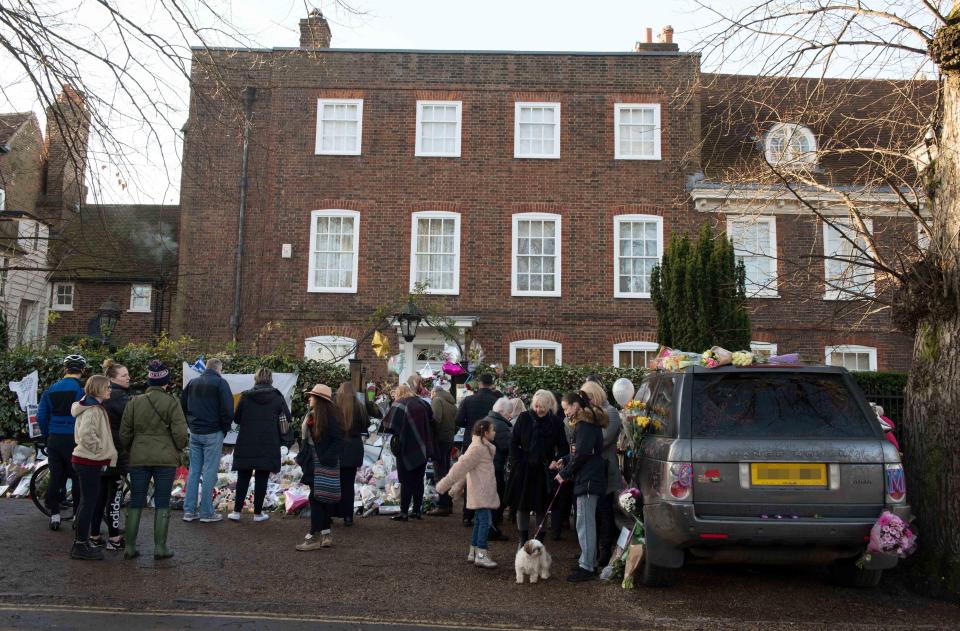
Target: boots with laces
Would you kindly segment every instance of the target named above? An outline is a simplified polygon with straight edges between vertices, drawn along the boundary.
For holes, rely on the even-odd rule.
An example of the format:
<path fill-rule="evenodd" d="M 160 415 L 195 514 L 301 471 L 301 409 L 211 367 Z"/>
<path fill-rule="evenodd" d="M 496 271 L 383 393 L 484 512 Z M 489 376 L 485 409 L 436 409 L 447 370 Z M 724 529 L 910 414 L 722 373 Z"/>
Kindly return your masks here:
<path fill-rule="evenodd" d="M 474 563 L 475 561 L 477 549 L 476 546 L 471 545 L 466 559 L 468 563 Z"/>

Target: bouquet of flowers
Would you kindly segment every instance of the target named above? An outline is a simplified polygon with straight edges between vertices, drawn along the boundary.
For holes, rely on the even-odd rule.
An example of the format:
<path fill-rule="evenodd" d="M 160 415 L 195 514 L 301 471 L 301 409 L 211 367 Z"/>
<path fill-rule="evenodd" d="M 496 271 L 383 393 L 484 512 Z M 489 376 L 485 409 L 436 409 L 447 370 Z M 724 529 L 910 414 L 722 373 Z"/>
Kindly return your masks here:
<path fill-rule="evenodd" d="M 739 351 L 732 353 L 731 358 L 732 365 L 740 367 L 748 366 L 754 363 L 754 358 L 752 353 L 748 351 Z"/>
<path fill-rule="evenodd" d="M 869 560 L 871 553 L 894 555 L 900 558 L 905 558 L 915 551 L 917 537 L 911 530 L 906 522 L 896 515 L 888 511 L 884 511 L 878 519 L 872 529 L 864 560 Z"/>
<path fill-rule="evenodd" d="M 640 415 L 646 409 L 646 405 L 644 402 L 634 399 L 629 401 L 624 405 L 623 410 L 627 416 L 636 416 Z"/>
<path fill-rule="evenodd" d="M 640 490 L 635 487 L 631 487 L 622 491 L 618 497 L 618 503 L 621 509 L 626 513 L 632 516 L 639 521 L 639 516 L 642 509 L 642 494 Z"/>

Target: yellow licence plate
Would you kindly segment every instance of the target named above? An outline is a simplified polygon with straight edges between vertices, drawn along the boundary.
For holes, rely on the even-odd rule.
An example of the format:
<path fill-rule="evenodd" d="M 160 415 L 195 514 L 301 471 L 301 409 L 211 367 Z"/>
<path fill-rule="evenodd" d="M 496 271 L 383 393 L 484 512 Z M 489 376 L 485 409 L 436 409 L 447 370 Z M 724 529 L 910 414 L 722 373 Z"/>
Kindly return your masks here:
<path fill-rule="evenodd" d="M 827 464 L 791 463 L 751 463 L 751 484 L 755 486 L 808 486 L 827 487 Z"/>

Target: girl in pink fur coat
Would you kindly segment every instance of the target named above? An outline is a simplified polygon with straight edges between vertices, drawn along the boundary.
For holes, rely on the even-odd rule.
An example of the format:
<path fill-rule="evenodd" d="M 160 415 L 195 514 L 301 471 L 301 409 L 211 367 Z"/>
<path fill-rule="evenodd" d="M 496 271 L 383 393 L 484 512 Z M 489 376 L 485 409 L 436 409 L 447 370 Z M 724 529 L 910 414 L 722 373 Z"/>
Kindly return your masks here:
<path fill-rule="evenodd" d="M 475 510 L 473 534 L 467 561 L 483 568 L 496 568 L 497 564 L 490 557 L 487 544 L 493 510 L 499 507 L 500 501 L 498 497 L 494 465 L 494 457 L 496 450 L 494 443 L 495 429 L 491 421 L 485 419 L 477 422 L 473 428 L 473 439 L 467 451 L 463 454 L 445 477 L 437 484 L 436 489 L 439 493 L 449 492 L 453 495 L 458 494 L 465 482 L 467 489 L 467 508 Z"/>

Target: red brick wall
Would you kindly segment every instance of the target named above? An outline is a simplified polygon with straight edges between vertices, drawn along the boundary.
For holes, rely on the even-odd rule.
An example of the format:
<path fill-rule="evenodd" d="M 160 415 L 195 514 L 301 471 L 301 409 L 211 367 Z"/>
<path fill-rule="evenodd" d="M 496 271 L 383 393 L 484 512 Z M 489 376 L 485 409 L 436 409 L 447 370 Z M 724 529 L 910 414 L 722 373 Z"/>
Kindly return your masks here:
<path fill-rule="evenodd" d="M 50 311 L 52 321 L 48 324 L 48 339 L 50 343 L 56 344 L 62 336 L 87 334 L 89 321 L 96 316 L 101 305 L 110 298 L 120 306 L 122 314 L 111 340 L 116 343 L 149 342 L 155 338 L 155 320 L 161 301 L 161 292 L 154 286 L 150 313 L 129 312 L 131 283 L 77 282 L 74 285 L 74 311 Z M 160 315 L 160 330 L 169 330 L 170 315 L 174 290 L 163 291 L 163 309 Z"/>
<path fill-rule="evenodd" d="M 613 299 L 613 216 L 636 213 L 663 215 L 665 241 L 677 230 L 692 230 L 710 216 L 690 210 L 685 178 L 699 168 L 690 158 L 698 149 L 700 134 L 699 100 L 683 90 L 697 76 L 696 56 L 566 56 L 282 51 L 221 54 L 216 58 L 233 91 L 214 91 L 195 61 L 195 88 L 184 152 L 179 286 L 173 329 L 213 343 L 229 339 L 232 309 L 240 163 L 239 89 L 257 85 L 250 153 L 240 343 L 261 350 L 286 342 L 299 352 L 306 336 L 337 333 L 359 337 L 377 307 L 406 295 L 409 284 L 411 213 L 422 210 L 454 210 L 461 213 L 460 296 L 434 296 L 430 301 L 447 314 L 480 316 L 475 333 L 491 361 L 506 361 L 510 341 L 535 337 L 562 342 L 564 363 L 610 362 L 614 342 L 655 339 L 656 317 L 649 299 Z M 891 335 L 887 315 L 862 318 L 822 302 L 822 276 L 810 272 L 812 281 L 777 300 L 754 303 L 757 336 L 767 335 L 785 351 L 799 349 L 811 358 L 822 358 L 823 349 L 812 332 L 824 338 L 856 330 L 864 342 L 875 338 L 881 367 L 904 367 L 906 341 Z M 562 216 L 562 298 L 511 297 L 511 214 L 531 211 L 553 212 Z M 307 293 L 310 211 L 323 208 L 354 209 L 361 214 L 358 294 Z M 613 104 L 620 101 L 662 103 L 662 160 L 656 161 L 614 160 Z M 561 102 L 561 158 L 557 160 L 513 159 L 514 101 L 548 100 Z M 463 102 L 461 158 L 414 157 L 416 99 L 454 98 Z M 316 98 L 364 98 L 361 156 L 315 156 Z M 778 229 L 778 240 L 794 239 L 798 258 L 805 242 L 818 238 L 814 225 L 791 232 L 789 218 Z M 292 243 L 293 257 L 281 259 L 282 243 Z M 362 345 L 360 358 L 371 359 L 369 344 Z"/>

